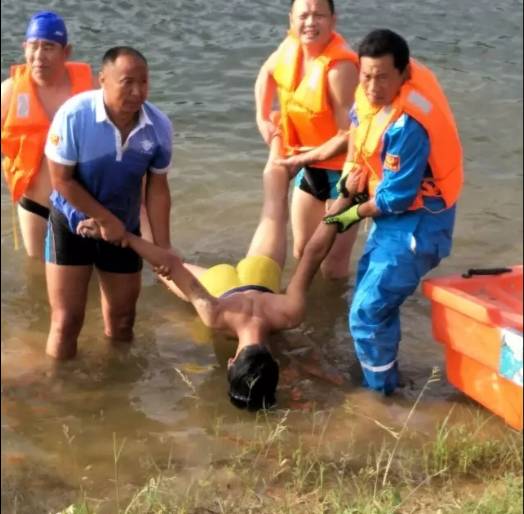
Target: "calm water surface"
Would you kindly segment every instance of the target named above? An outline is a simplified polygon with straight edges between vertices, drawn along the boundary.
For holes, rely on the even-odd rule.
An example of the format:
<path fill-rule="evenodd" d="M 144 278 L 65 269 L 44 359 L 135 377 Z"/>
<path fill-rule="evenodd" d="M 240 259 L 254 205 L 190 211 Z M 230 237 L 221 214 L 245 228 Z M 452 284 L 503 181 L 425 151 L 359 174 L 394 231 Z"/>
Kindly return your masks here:
<path fill-rule="evenodd" d="M 9 512 L 47 512 L 69 504 L 82 486 L 97 498 L 111 493 L 113 434 L 126 442 L 122 463 L 122 481 L 142 485 L 152 474 L 151 462 L 164 462 L 171 451 L 184 473 L 207 466 L 230 448 L 211 436 L 219 418 L 225 431 L 253 430 L 254 420 L 228 404 L 224 371 L 218 364 L 226 357 L 227 340 L 211 338 L 196 319 L 192 310 L 158 285 L 149 269 L 145 271 L 133 346 L 115 351 L 103 338 L 96 283 L 92 287 L 77 360 L 55 368 L 43 355 L 49 314 L 42 270 L 13 249 L 11 206 L 3 183 L 1 197 L 2 317 L 2 505 Z M 261 172 L 267 154 L 255 127 L 252 90 L 259 66 L 285 34 L 287 2 L 231 0 L 118 1 L 53 0 L 45 5 L 66 17 L 77 60 L 89 61 L 97 70 L 104 50 L 119 43 L 137 46 L 151 62 L 151 99 L 169 115 L 175 126 L 175 163 L 170 179 L 173 200 L 172 239 L 188 258 L 204 265 L 241 259 L 257 222 L 262 197 Z M 459 207 L 453 256 L 441 265 L 437 274 L 455 273 L 470 267 L 502 266 L 522 262 L 522 2 L 510 0 L 370 1 L 358 3 L 340 1 L 338 30 L 355 45 L 368 30 L 386 25 L 407 37 L 414 55 L 432 67 L 443 83 L 455 112 L 465 148 L 467 185 Z M 431 339 L 429 303 L 418 293 L 404 306 L 401 363 L 408 386 L 396 397 L 386 401 L 357 387 L 355 360 L 346 325 L 346 298 L 352 284 L 329 284 L 318 278 L 310 293 L 308 322 L 280 338 L 282 376 L 278 407 L 291 410 L 289 429 L 299 434 L 309 430 L 304 410 L 334 410 L 328 429 L 334 440 L 350 433 L 358 443 L 384 436 L 369 417 L 390 425 L 401 424 L 434 366 L 443 366 L 441 347 Z M 458 420 L 487 415 L 443 381 L 431 387 L 412 423 L 416 430 L 430 431 L 454 406 Z M 33 1 L 2 0 L 2 79 L 6 78 L 9 65 L 22 59 L 20 46 L 28 17 L 43 5 Z M 315 378 L 306 370 L 319 352 L 325 368 L 334 367 L 345 373 L 349 385 L 337 388 Z M 504 427 L 495 419 L 489 423 L 495 431 Z M 345 403 L 354 407 L 351 416 L 341 408 Z"/>

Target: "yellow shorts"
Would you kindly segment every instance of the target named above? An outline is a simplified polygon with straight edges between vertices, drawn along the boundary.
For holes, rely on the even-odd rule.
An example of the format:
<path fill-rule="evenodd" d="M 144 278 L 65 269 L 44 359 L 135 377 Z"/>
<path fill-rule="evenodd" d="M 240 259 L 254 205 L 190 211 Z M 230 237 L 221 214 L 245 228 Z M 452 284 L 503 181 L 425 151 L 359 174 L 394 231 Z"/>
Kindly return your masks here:
<path fill-rule="evenodd" d="M 233 289 L 245 286 L 255 286 L 268 289 L 275 293 L 280 292 L 280 287 L 282 271 L 278 263 L 269 257 L 261 255 L 255 255 L 246 257 L 238 263 L 236 267 L 228 264 L 221 264 L 214 266 L 206 271 L 199 279 L 202 284 L 212 296 L 219 297 Z"/>

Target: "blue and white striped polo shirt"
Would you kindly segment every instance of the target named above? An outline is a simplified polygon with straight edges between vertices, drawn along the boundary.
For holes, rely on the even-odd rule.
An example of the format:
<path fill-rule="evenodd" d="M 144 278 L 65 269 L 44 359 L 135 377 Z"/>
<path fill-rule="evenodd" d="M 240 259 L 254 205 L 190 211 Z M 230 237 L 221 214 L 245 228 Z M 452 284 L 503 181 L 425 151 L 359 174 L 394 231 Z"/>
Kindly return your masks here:
<path fill-rule="evenodd" d="M 108 117 L 104 104 L 103 91 L 99 89 L 79 94 L 67 100 L 57 112 L 50 127 L 45 153 L 50 160 L 66 166 L 75 166 L 74 178 L 100 203 L 121 220 L 129 231 L 135 231 L 139 225 L 142 179 L 147 172 L 162 174 L 168 173 L 172 156 L 172 125 L 167 116 L 149 102 L 145 102 L 140 111 L 137 125 L 129 135 L 126 141 L 122 143 L 120 132 Z M 54 207 L 66 216 L 71 231 L 75 233 L 78 222 L 89 217 L 78 210 L 56 191 L 52 191 L 51 200 Z"/>

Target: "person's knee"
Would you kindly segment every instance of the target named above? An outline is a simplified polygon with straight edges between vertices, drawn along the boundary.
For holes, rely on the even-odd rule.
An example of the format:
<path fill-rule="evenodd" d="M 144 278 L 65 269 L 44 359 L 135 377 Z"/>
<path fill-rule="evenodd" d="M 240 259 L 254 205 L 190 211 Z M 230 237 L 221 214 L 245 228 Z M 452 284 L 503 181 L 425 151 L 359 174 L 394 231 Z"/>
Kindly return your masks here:
<path fill-rule="evenodd" d="M 303 256 L 305 248 L 308 242 L 308 240 L 306 236 L 298 231 L 293 234 L 293 254 L 296 259 L 300 259 Z"/>
<path fill-rule="evenodd" d="M 65 338 L 69 338 L 75 334 L 77 335 L 81 329 L 84 319 L 84 311 L 75 311 L 63 309 L 53 309 L 51 319 L 51 328 L 55 333 L 60 335 Z"/>
<path fill-rule="evenodd" d="M 133 337 L 133 329 L 135 318 L 135 308 L 131 309 L 120 310 L 113 309 L 109 309 L 107 313 L 106 320 L 105 335 L 113 340 L 126 341 L 130 341 Z"/>
<path fill-rule="evenodd" d="M 372 328 L 376 331 L 387 329 L 394 319 L 398 318 L 399 308 L 413 290 L 413 283 L 387 277 L 380 270 L 376 273 L 367 274 L 357 287 L 354 294 L 349 314 L 350 327 L 352 331 L 362 330 L 367 331 Z"/>
<path fill-rule="evenodd" d="M 293 254 L 294 258 L 298 260 L 302 257 L 304 249 L 304 245 L 303 244 L 299 244 L 295 242 L 293 246 Z"/>
<path fill-rule="evenodd" d="M 375 319 L 379 312 L 378 306 L 373 300 L 372 293 L 364 294 L 358 288 L 353 297 L 348 314 L 349 327 L 352 334 L 356 334 L 360 329 L 365 329 L 377 323 Z"/>
<path fill-rule="evenodd" d="M 54 309 L 52 313 L 50 331 L 47 343 L 46 350 L 47 355 L 59 360 L 63 360 L 73 358 L 76 354 L 78 335 L 82 327 L 84 316 L 83 312 L 71 312 L 64 310 L 58 310 Z"/>

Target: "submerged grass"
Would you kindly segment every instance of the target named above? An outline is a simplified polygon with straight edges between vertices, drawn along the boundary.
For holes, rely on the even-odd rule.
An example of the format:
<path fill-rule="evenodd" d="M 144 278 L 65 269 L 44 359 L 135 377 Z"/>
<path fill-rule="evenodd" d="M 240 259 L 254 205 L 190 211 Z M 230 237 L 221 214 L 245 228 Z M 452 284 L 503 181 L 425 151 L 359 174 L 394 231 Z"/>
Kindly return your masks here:
<path fill-rule="evenodd" d="M 343 445 L 332 446 L 326 433 L 331 417 L 331 412 L 318 412 L 311 414 L 311 433 L 298 435 L 293 432 L 289 411 L 259 414 L 252 426 L 253 433 L 247 441 L 239 437 L 229 458 L 213 461 L 209 468 L 196 474 L 188 469 L 176 470 L 169 465 L 136 491 L 124 495 L 118 484 L 118 461 L 125 445 L 114 442 L 115 482 L 115 498 L 110 502 L 85 499 L 63 511 L 62 514 L 232 514 L 237 513 L 306 514 L 409 514 L 416 513 L 513 514 L 522 513 L 522 468 L 523 448 L 521 434 L 508 430 L 505 435 L 496 439 L 486 437 L 485 421 L 474 419 L 467 425 L 455 425 L 450 422 L 451 412 L 431 436 L 408 430 L 409 422 L 427 387 L 438 378 L 434 373 L 419 395 L 401 428 L 397 430 L 375 423 L 384 429 L 382 444 L 363 448 L 349 440 Z M 236 439 L 218 417 L 211 436 L 221 441 Z"/>

